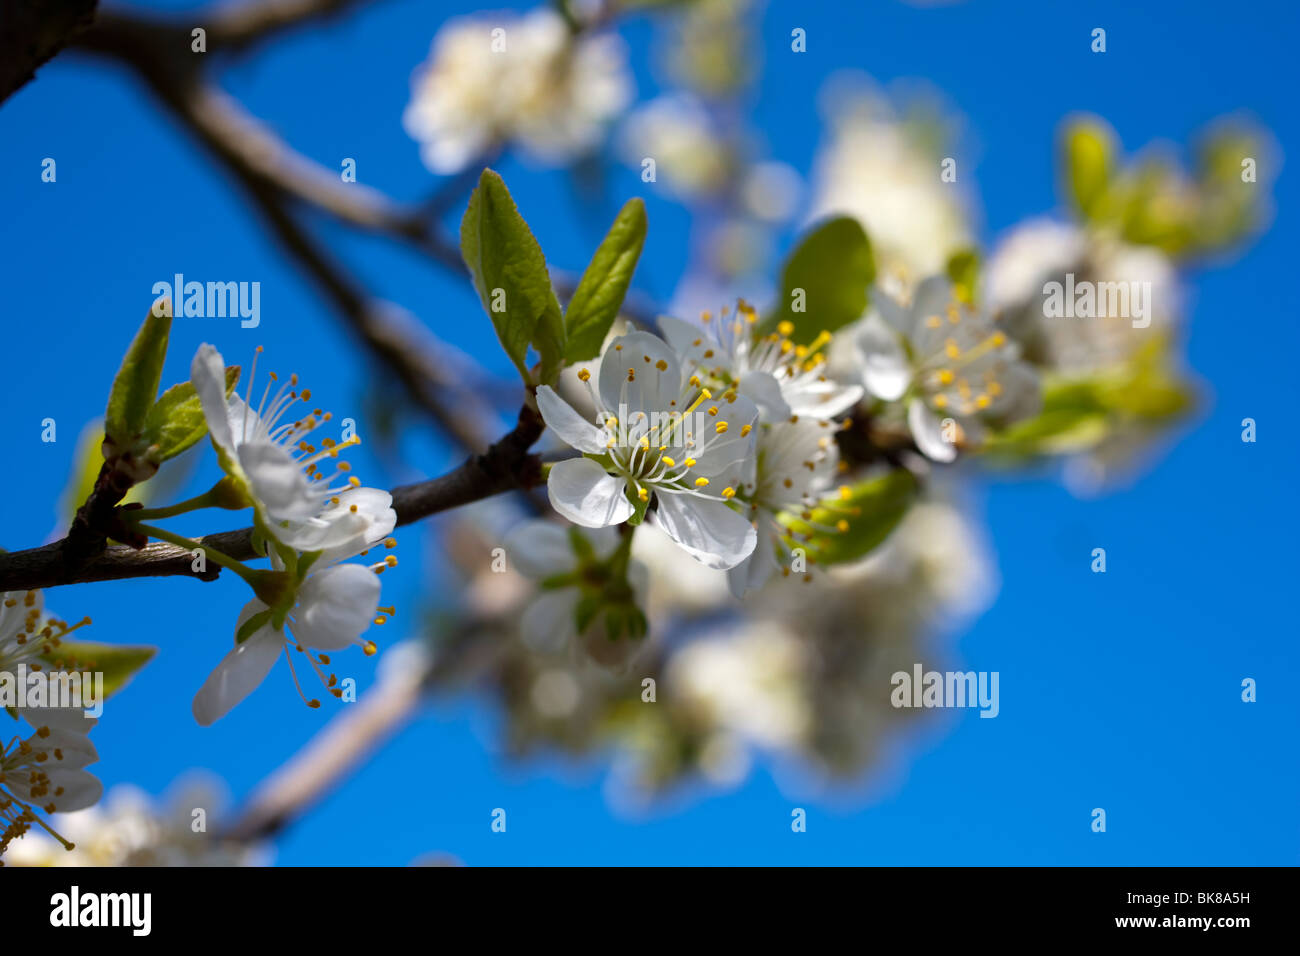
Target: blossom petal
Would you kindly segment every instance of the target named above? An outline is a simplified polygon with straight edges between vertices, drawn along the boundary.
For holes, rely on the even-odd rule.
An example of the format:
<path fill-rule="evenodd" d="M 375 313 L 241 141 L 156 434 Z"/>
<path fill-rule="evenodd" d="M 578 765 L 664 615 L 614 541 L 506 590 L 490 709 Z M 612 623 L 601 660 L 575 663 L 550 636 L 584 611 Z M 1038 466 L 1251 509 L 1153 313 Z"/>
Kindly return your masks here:
<path fill-rule="evenodd" d="M 581 416 L 549 386 L 542 385 L 536 391 L 538 409 L 547 425 L 566 444 L 585 453 L 602 454 L 607 451 L 607 436 L 604 430 Z"/>
<path fill-rule="evenodd" d="M 682 382 L 680 362 L 675 352 L 661 339 L 647 332 L 633 332 L 615 339 L 603 354 L 599 376 L 599 393 L 606 410 L 615 415 L 630 428 L 636 423 L 629 421 L 629 416 L 638 412 L 669 412 L 680 393 Z"/>
<path fill-rule="evenodd" d="M 29 779 L 14 780 L 15 774 L 5 784 L 19 799 L 51 812 L 62 813 L 85 809 L 98 802 L 103 792 L 102 782 L 85 770 L 56 767 L 47 770 L 43 767 L 42 772 L 46 777 L 39 782 L 41 793 L 35 793 Z"/>
<path fill-rule="evenodd" d="M 877 287 L 872 290 L 870 298 L 872 312 L 878 314 L 888 327 L 892 328 L 896 332 L 905 336 L 911 334 L 911 311 L 882 288 Z"/>
<path fill-rule="evenodd" d="M 792 415 L 792 409 L 783 396 L 781 387 L 776 378 L 769 372 L 751 370 L 742 375 L 738 384 L 739 393 L 751 399 L 759 409 L 764 421 L 769 422 L 784 421 Z"/>
<path fill-rule="evenodd" d="M 229 652 L 209 676 L 194 698 L 192 709 L 194 717 L 201 726 L 209 726 L 225 715 L 260 685 L 272 668 L 284 645 L 283 636 L 268 624 L 259 629 Z M 236 632 L 255 613 L 259 613 L 267 607 L 255 599 L 245 606 L 239 617 Z"/>
<path fill-rule="evenodd" d="M 703 352 L 715 344 L 707 330 L 696 324 L 669 316 L 660 316 L 657 323 L 665 340 L 682 358 L 694 361 L 701 361 Z"/>
<path fill-rule="evenodd" d="M 911 328 L 904 331 L 909 337 L 915 339 L 926 320 L 935 315 L 943 316 L 949 305 L 956 301 L 952 282 L 945 275 L 936 275 L 923 280 L 918 286 L 914 295 L 911 310 Z"/>
<path fill-rule="evenodd" d="M 738 394 L 730 404 L 718 398 L 713 405 L 706 403 L 706 407 L 717 407 L 716 417 L 701 411 L 694 414 L 707 434 L 693 434 L 696 425 L 693 421 L 690 426 L 696 447 L 683 450 L 678 454 L 690 454 L 696 458 L 697 464 L 691 468 L 691 474 L 712 478 L 729 474 L 737 478 L 746 471 L 746 467 L 754 458 L 754 444 L 758 436 L 756 430 L 759 417 L 758 407 L 750 399 Z M 727 429 L 719 434 L 716 430 L 720 423 L 725 423 Z"/>
<path fill-rule="evenodd" d="M 198 349 L 191 363 L 191 381 L 198 395 L 210 435 L 219 448 L 233 454 L 235 446 L 228 419 L 224 361 L 220 353 L 210 344 L 204 343 Z"/>
<path fill-rule="evenodd" d="M 754 550 L 750 556 L 727 572 L 729 587 L 733 596 L 738 599 L 743 598 L 747 591 L 759 588 L 769 579 L 778 566 L 774 550 L 771 529 L 766 521 L 760 520 L 756 532 L 756 541 Z"/>
<path fill-rule="evenodd" d="M 922 453 L 932 460 L 942 462 L 951 462 L 957 457 L 957 447 L 944 439 L 942 421 L 919 399 L 914 399 L 908 406 L 908 424 L 912 435 Z"/>
<path fill-rule="evenodd" d="M 238 446 L 237 454 L 240 464 L 248 479 L 254 496 L 274 520 L 299 519 L 310 517 L 318 511 L 322 497 L 312 490 L 302 468 L 282 446 L 269 442 L 250 442 Z"/>
<path fill-rule="evenodd" d="M 787 389 L 785 393 L 792 414 L 801 416 L 806 415 L 822 419 L 830 419 L 856 405 L 863 398 L 864 391 L 862 387 L 857 385 L 842 385 L 828 379 L 822 382 L 814 382 L 800 387 L 796 390 Z"/>
<path fill-rule="evenodd" d="M 877 312 L 872 312 L 863 323 L 855 340 L 862 364 L 863 383 L 872 395 L 885 401 L 895 401 L 902 397 L 912 378 L 912 371 L 906 352 L 898 335 Z"/>
<path fill-rule="evenodd" d="M 50 769 L 79 770 L 99 760 L 97 750 L 85 734 L 64 730 L 52 730 L 45 738 L 33 737 L 28 742 L 38 751 L 42 751 L 49 755 L 49 759 L 42 766 Z"/>
<path fill-rule="evenodd" d="M 543 592 L 527 606 L 520 619 L 520 638 L 531 648 L 542 653 L 554 653 L 561 650 L 576 637 L 575 612 L 580 593 L 575 587 Z"/>
<path fill-rule="evenodd" d="M 756 542 L 756 531 L 748 520 L 718 500 L 678 494 L 661 493 L 657 496 L 658 508 L 650 513 L 650 520 L 669 535 L 676 543 L 707 567 L 726 570 L 736 566 L 753 552 Z"/>
<path fill-rule="evenodd" d="M 588 458 L 560 461 L 552 465 L 548 480 L 548 495 L 553 506 L 558 513 L 576 524 L 592 528 L 620 524 L 633 514 L 634 510 L 625 493 L 626 479 L 609 476 L 599 464 Z"/>
<path fill-rule="evenodd" d="M 289 626 L 295 638 L 306 647 L 327 651 L 339 651 L 351 646 L 370 625 L 376 613 L 381 589 L 378 576 L 367 567 L 359 564 L 344 564 L 327 568 L 315 574 L 310 574 L 299 590 L 297 604 L 291 612 Z"/>
<path fill-rule="evenodd" d="M 505 539 L 504 546 L 509 559 L 520 573 L 531 579 L 540 580 L 553 575 L 568 572 L 576 566 L 576 558 L 570 541 L 568 528 L 544 519 L 530 520 L 512 529 Z"/>

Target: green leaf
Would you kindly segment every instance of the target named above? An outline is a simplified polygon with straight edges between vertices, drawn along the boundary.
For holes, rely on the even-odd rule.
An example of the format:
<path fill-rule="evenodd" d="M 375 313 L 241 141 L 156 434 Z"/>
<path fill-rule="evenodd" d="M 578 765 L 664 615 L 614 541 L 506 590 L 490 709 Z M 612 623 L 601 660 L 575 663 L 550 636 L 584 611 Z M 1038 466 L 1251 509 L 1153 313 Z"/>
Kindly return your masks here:
<path fill-rule="evenodd" d="M 97 419 L 85 425 L 77 440 L 72 465 L 64 492 L 59 503 L 60 522 L 66 525 L 71 521 L 79 508 L 87 499 L 94 489 L 104 461 L 102 450 L 104 432 L 101 421 Z"/>
<path fill-rule="evenodd" d="M 131 344 L 116 375 L 109 397 L 105 419 L 106 436 L 121 449 L 130 448 L 144 429 L 146 419 L 157 395 L 167 349 L 172 318 L 170 301 L 162 297 L 154 303 Z"/>
<path fill-rule="evenodd" d="M 810 562 L 824 564 L 851 562 L 864 557 L 885 540 L 905 515 L 916 495 L 918 487 L 915 477 L 907 470 L 901 469 L 850 487 L 848 497 L 838 496 L 813 509 L 810 522 L 791 514 L 783 514 L 779 520 L 792 531 L 811 536 L 806 543 L 798 546 L 806 547 Z M 840 522 L 846 522 L 846 529 L 833 534 L 820 530 L 816 526 L 836 528 Z"/>
<path fill-rule="evenodd" d="M 59 646 L 43 656 L 53 668 L 80 671 L 102 672 L 104 676 L 104 696 L 110 696 L 125 686 L 135 674 L 156 654 L 157 648 L 148 646 L 133 646 L 91 642 L 65 641 L 60 642 Z"/>
<path fill-rule="evenodd" d="M 837 217 L 822 223 L 802 238 L 787 260 L 782 271 L 781 298 L 765 321 L 765 327 L 774 327 L 778 322 L 787 321 L 794 325 L 793 340 L 807 344 L 823 331 L 832 332 L 862 316 L 868 303 L 868 290 L 877 275 L 869 238 L 857 220 L 850 217 Z"/>
<path fill-rule="evenodd" d="M 533 382 L 527 367 L 527 351 L 530 344 L 536 349 L 541 360 L 540 384 L 554 381 L 564 356 L 564 323 L 553 289 L 542 250 L 519 212 L 502 178 L 494 170 L 484 169 L 461 224 L 461 251 L 476 289 L 505 350 L 526 382 Z"/>
<path fill-rule="evenodd" d="M 978 250 L 966 249 L 953 253 L 949 258 L 945 267 L 946 274 L 953 283 L 955 293 L 959 299 L 969 305 L 974 306 L 977 300 L 980 257 Z"/>
<path fill-rule="evenodd" d="M 207 434 L 207 427 L 199 397 L 191 382 L 183 382 L 168 388 L 150 410 L 143 429 L 145 439 L 151 447 L 150 455 L 159 463 L 166 461 L 189 449 Z M 227 398 L 239 380 L 240 366 L 232 366 L 225 369 Z"/>
<path fill-rule="evenodd" d="M 1182 416 L 1194 404 L 1190 386 L 1173 375 L 1164 362 L 1165 342 L 1156 339 L 1136 355 L 1127 366 L 1087 379 L 1049 380 L 1044 385 L 1044 406 L 1038 415 L 990 435 L 981 450 L 995 458 L 1016 461 L 1042 456 L 1082 452 L 1094 447 L 1117 431 L 1128 428 L 1157 426 Z"/>
<path fill-rule="evenodd" d="M 1100 218 L 1114 173 L 1114 134 L 1103 122 L 1095 118 L 1085 118 L 1074 121 L 1065 131 L 1063 148 L 1066 180 L 1071 200 L 1087 221 Z"/>
<path fill-rule="evenodd" d="M 566 346 L 565 359 L 568 364 L 597 357 L 605 337 L 618 314 L 639 259 L 647 232 L 647 223 L 643 200 L 635 198 L 625 204 L 585 270 L 565 313 Z"/>

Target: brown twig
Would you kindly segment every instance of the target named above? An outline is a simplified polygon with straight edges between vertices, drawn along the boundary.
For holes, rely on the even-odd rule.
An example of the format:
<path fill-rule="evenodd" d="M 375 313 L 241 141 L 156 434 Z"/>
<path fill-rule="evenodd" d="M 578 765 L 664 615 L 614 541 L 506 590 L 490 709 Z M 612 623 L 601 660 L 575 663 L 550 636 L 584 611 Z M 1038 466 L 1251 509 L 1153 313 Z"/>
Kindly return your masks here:
<path fill-rule="evenodd" d="M 97 0 L 6 0 L 0 7 L 0 103 L 34 78 L 36 69 L 53 57 L 92 22 Z"/>
<path fill-rule="evenodd" d="M 542 433 L 544 425 L 534 408 L 524 406 L 513 429 L 481 455 L 473 456 L 454 470 L 437 478 L 392 489 L 393 503 L 399 525 L 409 524 L 434 514 L 515 489 L 527 489 L 540 482 L 541 461 L 528 450 Z M 68 565 L 69 537 L 42 547 L 0 554 L 0 593 L 99 581 L 180 575 L 213 580 L 219 569 L 209 564 L 203 573 L 194 572 L 192 551 L 158 542 L 139 550 L 125 546 L 113 546 L 78 566 Z M 253 547 L 252 527 L 196 538 L 194 548 L 210 548 L 241 561 L 258 557 Z"/>

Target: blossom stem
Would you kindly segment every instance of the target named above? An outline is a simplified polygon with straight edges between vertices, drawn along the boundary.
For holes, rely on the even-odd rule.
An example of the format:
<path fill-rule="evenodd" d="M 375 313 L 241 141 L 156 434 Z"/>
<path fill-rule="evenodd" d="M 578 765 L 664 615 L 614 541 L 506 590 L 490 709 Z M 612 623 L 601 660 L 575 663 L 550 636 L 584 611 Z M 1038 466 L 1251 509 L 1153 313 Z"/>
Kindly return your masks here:
<path fill-rule="evenodd" d="M 221 567 L 229 570 L 238 575 L 251 585 L 255 585 L 258 573 L 240 562 L 214 549 L 199 544 L 198 540 L 186 538 L 158 527 L 142 523 L 135 523 L 136 529 L 150 536 L 188 550 L 193 550 L 196 545 L 203 548 L 206 558 Z"/>
<path fill-rule="evenodd" d="M 134 524 L 141 520 L 167 518 L 208 507 L 216 507 L 213 488 L 201 494 L 169 506 L 154 508 L 133 509 L 123 513 L 124 518 Z"/>

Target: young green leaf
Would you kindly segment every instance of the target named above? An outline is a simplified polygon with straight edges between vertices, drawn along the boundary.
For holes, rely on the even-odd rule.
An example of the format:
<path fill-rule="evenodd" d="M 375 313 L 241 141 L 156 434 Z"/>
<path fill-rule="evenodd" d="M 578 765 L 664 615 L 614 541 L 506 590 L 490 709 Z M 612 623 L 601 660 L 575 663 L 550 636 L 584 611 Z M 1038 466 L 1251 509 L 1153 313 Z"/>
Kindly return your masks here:
<path fill-rule="evenodd" d="M 605 337 L 618 314 L 639 259 L 647 232 L 647 224 L 644 203 L 637 197 L 625 204 L 585 270 L 565 313 L 566 344 L 565 359 L 568 364 L 597 357 Z"/>
<path fill-rule="evenodd" d="M 541 359 L 540 384 L 555 380 L 564 356 L 564 327 L 560 307 L 553 290 L 542 250 L 517 208 L 502 178 L 493 170 L 485 169 L 470 199 L 460 231 L 461 252 L 476 289 L 505 350 L 525 381 L 533 381 L 527 369 L 527 350 L 531 343 Z"/>
<path fill-rule="evenodd" d="M 154 303 L 132 342 L 117 372 L 108 401 L 105 424 L 106 435 L 118 448 L 130 448 L 143 430 L 146 419 L 157 395 L 168 344 L 172 313 L 170 301 L 162 297 Z"/>
<path fill-rule="evenodd" d="M 143 429 L 146 442 L 157 450 L 150 453 L 160 463 L 166 461 L 189 449 L 206 435 L 207 427 L 199 397 L 192 383 L 184 382 L 168 388 L 150 410 Z M 239 379 L 240 366 L 226 367 L 226 396 L 230 395 Z"/>
<path fill-rule="evenodd" d="M 791 530 L 810 536 L 806 543 L 808 557 L 811 561 L 825 565 L 855 561 L 865 556 L 886 539 L 910 508 L 918 489 L 916 480 L 911 472 L 900 469 L 851 487 L 847 498 L 837 497 L 812 510 L 810 522 L 793 515 L 784 515 L 781 520 Z M 832 534 L 821 529 L 836 527 L 841 521 L 846 522 L 846 529 Z"/>
<path fill-rule="evenodd" d="M 110 696 L 125 686 L 135 674 L 156 654 L 157 648 L 149 646 L 115 645 L 106 643 L 61 641 L 57 647 L 42 655 L 52 668 L 79 671 L 103 672 L 104 678 L 103 692 L 105 697 Z"/>
<path fill-rule="evenodd" d="M 1064 160 L 1066 181 L 1072 201 L 1085 219 L 1096 220 L 1101 214 L 1114 174 L 1114 156 L 1115 150 L 1113 133 L 1104 123 L 1095 119 L 1078 119 L 1068 127 L 1064 136 Z"/>
<path fill-rule="evenodd" d="M 960 300 L 972 306 L 976 305 L 980 262 L 979 252 L 974 249 L 965 249 L 953 253 L 946 262 L 945 272 L 953 284 L 955 293 Z"/>
<path fill-rule="evenodd" d="M 809 342 L 822 331 L 832 332 L 863 316 L 868 302 L 868 289 L 877 274 L 869 238 L 857 220 L 850 217 L 837 217 L 823 222 L 802 238 L 785 263 L 781 283 L 781 298 L 765 321 L 765 327 L 774 327 L 779 321 L 790 321 L 794 327 L 793 338 L 799 342 Z"/>

